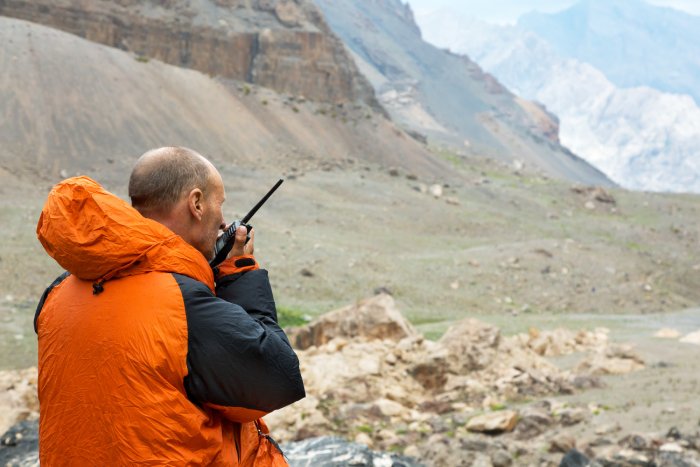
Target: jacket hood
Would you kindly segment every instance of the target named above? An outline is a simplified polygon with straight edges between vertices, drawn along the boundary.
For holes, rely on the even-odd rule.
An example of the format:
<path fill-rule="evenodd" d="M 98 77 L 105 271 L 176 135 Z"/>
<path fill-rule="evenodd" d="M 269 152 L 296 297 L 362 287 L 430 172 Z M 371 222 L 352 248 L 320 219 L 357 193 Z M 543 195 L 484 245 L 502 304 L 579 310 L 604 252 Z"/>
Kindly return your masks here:
<path fill-rule="evenodd" d="M 37 227 L 37 235 L 45 250 L 62 267 L 78 278 L 99 283 L 115 278 L 151 272 L 172 272 L 182 274 L 205 283 L 210 289 L 214 289 L 213 272 L 204 256 L 197 250 L 162 224 L 144 217 L 129 204 L 106 190 L 90 178 L 82 176 L 70 178 L 59 183 L 51 191 L 41 213 Z"/>

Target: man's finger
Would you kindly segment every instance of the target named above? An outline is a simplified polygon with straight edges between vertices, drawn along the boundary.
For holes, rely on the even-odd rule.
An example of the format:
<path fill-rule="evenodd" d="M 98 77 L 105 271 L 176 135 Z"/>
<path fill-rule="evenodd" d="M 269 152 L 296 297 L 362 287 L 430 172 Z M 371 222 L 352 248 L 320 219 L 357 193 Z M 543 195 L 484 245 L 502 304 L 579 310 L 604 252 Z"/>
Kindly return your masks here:
<path fill-rule="evenodd" d="M 234 244 L 231 251 L 228 256 L 230 257 L 235 256 L 239 256 L 243 255 L 245 242 L 246 241 L 247 231 L 246 227 L 240 225 L 236 230 L 234 239 Z"/>
<path fill-rule="evenodd" d="M 251 255 L 254 253 L 254 242 L 255 230 L 253 227 L 249 233 L 250 234 L 250 238 L 249 242 L 245 245 L 244 251 L 244 254 Z"/>

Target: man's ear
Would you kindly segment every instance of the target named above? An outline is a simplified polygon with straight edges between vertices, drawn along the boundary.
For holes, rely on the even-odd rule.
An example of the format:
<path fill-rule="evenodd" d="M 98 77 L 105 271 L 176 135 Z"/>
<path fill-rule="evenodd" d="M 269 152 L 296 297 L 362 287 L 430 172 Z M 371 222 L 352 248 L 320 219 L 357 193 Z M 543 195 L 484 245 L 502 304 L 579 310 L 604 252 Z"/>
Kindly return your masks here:
<path fill-rule="evenodd" d="M 192 216 L 198 220 L 202 219 L 204 207 L 204 196 L 202 190 L 198 188 L 193 188 L 188 195 L 188 207 L 190 212 Z"/>

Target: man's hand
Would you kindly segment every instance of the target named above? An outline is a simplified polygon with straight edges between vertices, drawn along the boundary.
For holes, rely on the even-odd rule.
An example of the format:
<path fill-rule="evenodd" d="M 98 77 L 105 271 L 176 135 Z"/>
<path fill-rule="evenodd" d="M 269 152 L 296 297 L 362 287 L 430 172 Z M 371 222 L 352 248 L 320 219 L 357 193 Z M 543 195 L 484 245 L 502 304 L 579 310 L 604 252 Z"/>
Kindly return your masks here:
<path fill-rule="evenodd" d="M 241 226 L 236 230 L 235 237 L 235 241 L 233 246 L 227 258 L 246 255 L 252 255 L 254 252 L 254 229 L 251 229 L 250 234 L 250 240 L 246 243 L 247 230 L 245 226 Z"/>

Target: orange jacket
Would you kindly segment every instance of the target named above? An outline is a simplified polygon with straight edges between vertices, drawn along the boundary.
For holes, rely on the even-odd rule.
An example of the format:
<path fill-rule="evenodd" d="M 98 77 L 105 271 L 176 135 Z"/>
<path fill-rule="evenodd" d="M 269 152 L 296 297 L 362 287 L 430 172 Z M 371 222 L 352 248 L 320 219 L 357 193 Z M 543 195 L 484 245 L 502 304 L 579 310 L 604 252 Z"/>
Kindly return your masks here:
<path fill-rule="evenodd" d="M 267 275 L 250 256 L 224 262 L 217 280 L 203 255 L 160 223 L 141 216 L 136 210 L 86 177 L 75 177 L 58 184 L 49 195 L 36 230 L 44 249 L 67 271 L 48 288 L 38 306 L 35 321 L 39 346 L 40 455 L 42 466 L 69 465 L 179 465 L 274 466 L 287 464 L 268 435 L 262 416 L 305 396 L 297 359 L 279 325 Z"/>

